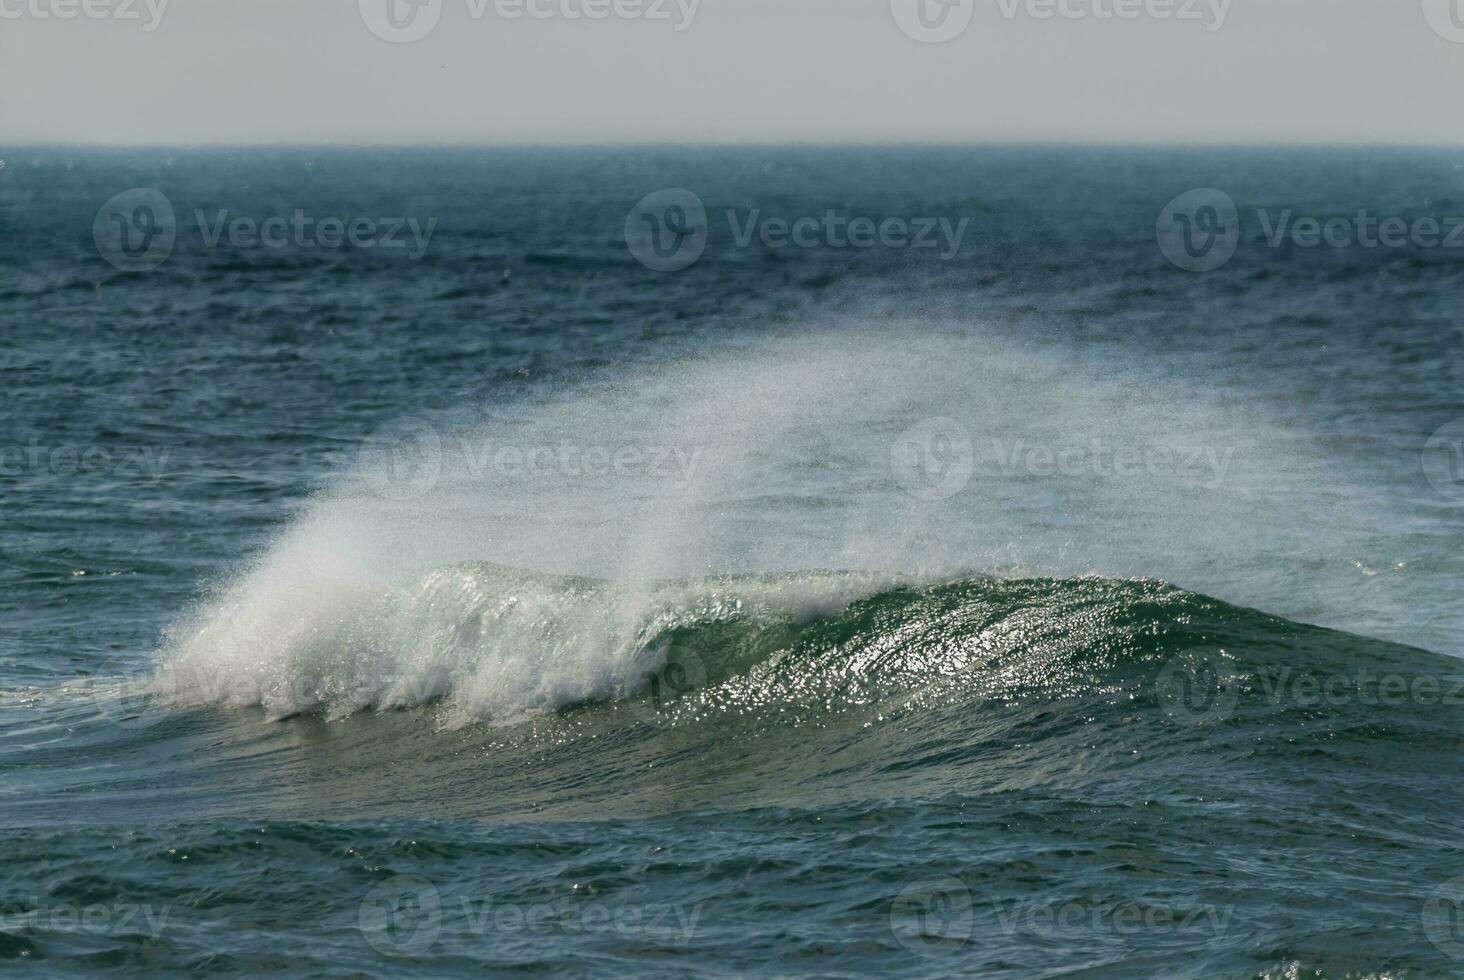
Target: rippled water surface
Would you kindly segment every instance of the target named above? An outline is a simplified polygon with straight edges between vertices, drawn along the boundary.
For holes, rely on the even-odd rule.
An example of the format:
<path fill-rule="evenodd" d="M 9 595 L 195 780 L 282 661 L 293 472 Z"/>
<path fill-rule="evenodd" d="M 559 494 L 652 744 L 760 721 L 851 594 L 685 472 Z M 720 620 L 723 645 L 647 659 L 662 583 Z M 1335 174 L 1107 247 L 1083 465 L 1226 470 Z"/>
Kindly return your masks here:
<path fill-rule="evenodd" d="M 742 975 L 1451 976 L 1462 972 L 1464 714 L 1461 251 L 1441 243 L 1334 247 L 1267 241 L 1279 216 L 1439 218 L 1464 213 L 1464 158 L 1457 151 L 807 150 L 122 152 L 0 149 L 0 370 L 6 383 L 0 583 L 0 958 L 29 974 Z M 1234 258 L 1208 273 L 1177 268 L 1156 239 L 1171 200 L 1198 187 L 1224 191 L 1240 215 Z M 685 269 L 660 269 L 633 243 L 646 196 L 671 188 L 705 208 L 705 250 Z M 744 229 L 829 215 L 930 226 L 943 247 L 770 243 Z M 106 246 L 115 218 L 156 244 L 130 255 Z M 316 233 L 332 217 L 378 237 L 330 247 Z M 274 219 L 282 246 L 237 233 Z"/>

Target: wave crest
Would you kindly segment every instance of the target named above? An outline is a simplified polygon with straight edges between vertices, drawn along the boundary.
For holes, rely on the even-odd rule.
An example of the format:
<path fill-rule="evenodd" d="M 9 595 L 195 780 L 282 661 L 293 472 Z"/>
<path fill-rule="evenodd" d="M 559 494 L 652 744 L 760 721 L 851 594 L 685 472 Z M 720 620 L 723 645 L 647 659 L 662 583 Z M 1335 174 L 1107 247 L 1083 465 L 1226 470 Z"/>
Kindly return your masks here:
<path fill-rule="evenodd" d="M 408 707 L 445 701 L 451 721 L 506 721 L 583 702 L 624 698 L 641 690 L 677 658 L 676 649 L 727 624 L 737 624 L 741 643 L 766 645 L 775 630 L 840 607 L 887 584 L 866 576 L 847 574 L 751 577 L 627 586 L 589 578 L 544 575 L 487 563 L 462 563 L 436 569 L 406 587 L 378 587 L 325 579 L 281 585 L 264 569 L 174 633 L 159 674 L 159 688 L 184 704 L 259 705 L 274 719 L 311 711 L 337 717 L 365 710 Z M 705 657 L 697 654 L 697 685 L 706 684 Z M 715 659 L 718 680 L 737 665 Z"/>
<path fill-rule="evenodd" d="M 673 709 L 682 716 L 771 705 L 817 710 L 876 703 L 898 696 L 1002 699 L 1084 685 L 1126 661 L 1155 657 L 1206 637 L 1188 624 L 1231 607 L 1155 581 L 963 579 L 944 583 L 904 582 L 850 573 L 744 576 L 631 585 L 584 577 L 552 576 L 488 563 L 461 563 L 436 569 L 406 587 L 384 588 L 314 582 L 312 587 L 261 590 L 257 581 L 205 611 L 170 647 L 159 676 L 159 687 L 182 703 L 261 707 L 274 719 L 311 711 L 331 716 L 441 703 L 449 726 L 482 721 L 499 724 L 587 703 L 652 701 L 658 714 Z"/>

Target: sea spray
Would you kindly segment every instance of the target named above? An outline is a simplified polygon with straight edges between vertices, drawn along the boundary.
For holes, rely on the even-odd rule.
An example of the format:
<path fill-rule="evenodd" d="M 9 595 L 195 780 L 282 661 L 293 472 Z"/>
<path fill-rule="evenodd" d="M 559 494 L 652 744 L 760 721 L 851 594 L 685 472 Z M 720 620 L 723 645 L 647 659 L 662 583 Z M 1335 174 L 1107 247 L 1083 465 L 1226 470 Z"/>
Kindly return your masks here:
<path fill-rule="evenodd" d="M 836 344 L 817 332 L 738 355 L 672 362 L 631 381 L 566 385 L 551 398 L 509 414 L 487 404 L 385 430 L 252 564 L 173 627 L 164 651 L 162 681 L 188 699 L 264 706 L 272 716 L 319 710 L 333 715 L 444 700 L 454 721 L 506 719 L 639 690 L 667 630 L 724 616 L 830 611 L 898 580 L 949 581 L 976 574 L 1156 577 L 1270 608 L 1310 608 L 1353 571 L 1340 560 L 1309 560 L 1356 519 L 1336 500 L 1315 495 L 1330 476 L 1297 435 L 1269 425 L 1251 408 L 1203 401 L 1178 389 L 983 341 L 977 330 L 909 328 L 906 336 L 844 332 Z M 801 575 L 822 568 L 830 575 L 788 579 L 727 609 L 715 582 L 728 576 Z M 941 474 L 939 499 L 914 493 L 898 451 L 917 432 L 915 465 Z M 608 471 L 558 464 L 586 459 L 588 449 L 605 449 Z M 517 447 L 517 466 L 485 465 L 496 445 Z M 1013 465 L 1038 453 L 1054 466 Z M 1380 587 L 1369 596 L 1376 609 L 1391 601 Z"/>

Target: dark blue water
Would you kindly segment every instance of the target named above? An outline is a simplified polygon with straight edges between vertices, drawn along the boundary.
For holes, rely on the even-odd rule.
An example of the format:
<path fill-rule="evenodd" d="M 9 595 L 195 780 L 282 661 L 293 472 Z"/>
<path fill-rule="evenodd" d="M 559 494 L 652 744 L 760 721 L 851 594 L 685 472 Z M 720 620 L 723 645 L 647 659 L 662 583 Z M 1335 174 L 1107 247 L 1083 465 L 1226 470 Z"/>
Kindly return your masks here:
<path fill-rule="evenodd" d="M 1464 241 L 1447 243 L 1464 203 L 1464 156 L 1457 151 L 803 150 L 0 152 L 0 366 L 6 389 L 0 548 L 0 958 L 28 974 L 739 975 L 1448 976 L 1464 972 L 1463 674 L 1464 470 Z M 1394 245 L 1355 232 L 1313 245 L 1299 220 L 1358 216 L 1408 229 Z M 911 233 L 858 247 L 852 220 Z"/>

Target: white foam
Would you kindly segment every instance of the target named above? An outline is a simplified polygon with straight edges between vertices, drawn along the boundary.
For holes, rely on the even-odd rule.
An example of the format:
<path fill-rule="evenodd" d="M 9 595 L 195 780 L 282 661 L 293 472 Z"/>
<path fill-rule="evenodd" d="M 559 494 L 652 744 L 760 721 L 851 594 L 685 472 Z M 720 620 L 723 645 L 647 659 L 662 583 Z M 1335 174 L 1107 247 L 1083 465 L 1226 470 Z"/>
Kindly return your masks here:
<path fill-rule="evenodd" d="M 1153 577 L 1271 611 L 1364 630 L 1404 619 L 1387 585 L 1358 575 L 1351 563 L 1366 525 L 1306 436 L 1270 425 L 1242 401 L 1225 404 L 1146 376 L 1141 365 L 1088 363 L 992 344 L 971 324 L 940 329 L 897 324 L 878 332 L 841 330 L 664 366 L 643 376 L 574 387 L 539 405 L 480 405 L 390 428 L 255 564 L 174 628 L 163 656 L 162 682 L 185 700 L 264 706 L 276 716 L 321 707 L 337 712 L 447 699 L 462 718 L 502 718 L 620 692 L 658 623 L 709 613 L 707 586 L 627 585 L 746 573 L 838 569 L 874 574 L 941 579 L 970 572 Z M 940 501 L 916 499 L 895 479 L 890 453 L 903 431 L 932 417 L 958 420 L 973 443 L 975 468 L 960 492 Z M 1210 452 L 1186 472 L 1119 472 L 1101 459 L 1106 451 L 1154 449 Z M 778 601 L 785 610 L 839 604 L 857 589 L 849 580 L 815 578 Z M 606 578 L 616 587 L 552 585 L 513 570 Z M 1065 450 L 1071 473 L 1045 473 L 1045 460 Z M 591 456 L 611 472 L 583 472 Z"/>

